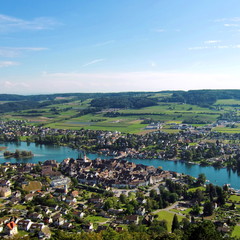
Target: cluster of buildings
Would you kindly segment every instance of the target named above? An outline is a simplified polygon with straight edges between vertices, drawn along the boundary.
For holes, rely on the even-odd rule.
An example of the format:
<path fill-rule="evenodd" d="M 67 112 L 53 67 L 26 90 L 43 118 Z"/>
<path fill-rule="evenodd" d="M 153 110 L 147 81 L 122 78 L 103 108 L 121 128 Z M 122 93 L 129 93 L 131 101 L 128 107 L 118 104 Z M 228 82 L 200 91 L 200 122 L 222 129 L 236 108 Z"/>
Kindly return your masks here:
<path fill-rule="evenodd" d="M 91 160 L 86 157 L 79 159 L 65 159 L 60 165 L 61 170 L 68 176 L 76 178 L 80 184 L 81 183 L 91 185 L 101 184 L 102 186 L 118 188 L 134 188 L 142 186 L 146 186 L 157 183 L 168 178 L 172 178 L 172 174 L 168 171 L 164 171 L 161 169 L 157 169 L 151 166 L 146 166 L 141 164 L 137 164 L 123 160 L 107 160 L 99 159 Z"/>

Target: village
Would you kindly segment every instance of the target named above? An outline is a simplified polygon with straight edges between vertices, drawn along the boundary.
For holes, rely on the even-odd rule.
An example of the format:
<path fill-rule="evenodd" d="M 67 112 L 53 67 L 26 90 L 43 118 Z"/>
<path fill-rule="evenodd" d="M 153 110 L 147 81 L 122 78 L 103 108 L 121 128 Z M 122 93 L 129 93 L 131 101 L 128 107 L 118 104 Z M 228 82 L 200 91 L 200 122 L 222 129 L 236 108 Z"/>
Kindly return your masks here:
<path fill-rule="evenodd" d="M 0 141 L 5 142 L 14 142 L 25 141 L 29 143 L 58 145 L 67 146 L 77 149 L 82 149 L 88 152 L 94 152 L 103 155 L 121 159 L 122 158 L 154 159 L 154 158 L 170 160 L 178 160 L 186 162 L 194 163 L 206 166 L 211 165 L 218 168 L 227 167 L 236 170 L 240 170 L 240 146 L 239 142 L 240 138 L 240 134 L 228 134 L 211 131 L 212 128 L 217 125 L 230 125 L 235 123 L 224 121 L 219 121 L 206 127 L 193 127 L 187 124 L 172 124 L 170 127 L 182 129 L 177 133 L 172 134 L 164 132 L 159 129 L 160 124 L 156 122 L 157 128 L 144 135 L 126 134 L 116 131 L 112 132 L 97 130 L 98 131 L 79 129 L 81 130 L 55 129 L 30 125 L 27 121 L 19 120 L 15 120 L 0 123 Z"/>
<path fill-rule="evenodd" d="M 125 231 L 127 226 L 138 225 L 150 226 L 154 224 L 167 220 L 160 220 L 161 210 L 175 214 L 178 218 L 188 222 L 195 222 L 203 216 L 212 215 L 214 211 L 220 211 L 220 207 L 234 192 L 226 187 L 217 189 L 221 194 L 214 192 L 212 196 L 214 200 L 209 210 L 205 194 L 209 191 L 209 187 L 215 189 L 213 185 L 206 186 L 204 176 L 200 176 L 196 179 L 185 175 L 167 171 L 161 169 L 116 159 L 106 160 L 100 159 L 90 160 L 85 155 L 80 159 L 66 159 L 59 163 L 54 160 L 48 160 L 41 164 L 25 163 L 6 163 L 1 165 L 0 170 L 0 200 L 1 204 L 0 213 L 0 233 L 2 237 L 19 235 L 42 239 L 49 239 L 56 231 L 63 230 L 71 232 L 98 232 L 111 228 L 118 232 Z M 240 216 L 236 207 L 232 202 L 230 206 L 232 210 L 224 217 L 217 219 L 220 215 L 216 214 L 212 221 L 216 224 L 220 232 L 224 234 L 230 234 Z M 227 218 L 231 211 L 231 221 Z M 224 198 L 220 202 L 219 198 Z"/>

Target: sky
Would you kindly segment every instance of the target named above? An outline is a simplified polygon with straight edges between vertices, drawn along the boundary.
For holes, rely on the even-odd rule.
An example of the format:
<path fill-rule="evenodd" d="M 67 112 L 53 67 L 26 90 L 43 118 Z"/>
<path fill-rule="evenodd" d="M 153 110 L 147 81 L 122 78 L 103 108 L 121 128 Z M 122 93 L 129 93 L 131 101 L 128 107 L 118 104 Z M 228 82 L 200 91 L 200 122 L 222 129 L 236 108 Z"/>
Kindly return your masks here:
<path fill-rule="evenodd" d="M 34 94 L 78 92 L 107 92 L 140 91 L 183 90 L 200 89 L 240 89 L 240 0 L 203 0 L 199 1 L 187 0 L 88 0 L 0 0 L 0 93 L 19 94 L 27 95 Z"/>

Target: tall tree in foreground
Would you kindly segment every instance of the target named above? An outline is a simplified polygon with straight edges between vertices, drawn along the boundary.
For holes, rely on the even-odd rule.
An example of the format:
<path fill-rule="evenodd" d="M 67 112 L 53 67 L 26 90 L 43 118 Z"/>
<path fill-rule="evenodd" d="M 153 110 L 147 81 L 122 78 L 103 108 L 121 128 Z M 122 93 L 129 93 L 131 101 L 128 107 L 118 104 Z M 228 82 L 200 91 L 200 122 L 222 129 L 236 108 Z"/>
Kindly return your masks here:
<path fill-rule="evenodd" d="M 179 224 L 178 219 L 176 213 L 173 218 L 171 231 L 174 232 L 174 230 L 179 229 Z"/>

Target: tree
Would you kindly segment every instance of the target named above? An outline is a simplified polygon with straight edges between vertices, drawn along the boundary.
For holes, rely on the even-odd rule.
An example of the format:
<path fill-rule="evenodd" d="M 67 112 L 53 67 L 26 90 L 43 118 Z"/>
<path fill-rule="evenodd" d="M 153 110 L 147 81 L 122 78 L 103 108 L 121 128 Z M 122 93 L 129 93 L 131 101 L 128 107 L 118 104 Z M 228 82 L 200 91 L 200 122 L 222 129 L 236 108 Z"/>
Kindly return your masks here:
<path fill-rule="evenodd" d="M 126 195 L 122 193 L 120 196 L 120 202 L 124 204 L 128 203 L 127 202 L 127 196 Z"/>
<path fill-rule="evenodd" d="M 214 210 L 212 202 L 208 201 L 207 202 L 206 201 L 204 205 L 203 214 L 206 216 L 211 216 L 213 214 L 213 210 Z"/>
<path fill-rule="evenodd" d="M 206 181 L 206 177 L 204 173 L 202 173 L 198 175 L 197 182 L 196 182 L 198 186 L 199 186 L 203 185 Z"/>
<path fill-rule="evenodd" d="M 177 229 L 179 229 L 179 224 L 177 215 L 175 214 L 173 218 L 171 230 L 173 232 Z"/>
<path fill-rule="evenodd" d="M 155 199 L 157 195 L 157 191 L 155 189 L 151 189 L 149 196 L 154 199 Z"/>
<path fill-rule="evenodd" d="M 219 240 L 223 239 L 220 234 L 216 229 L 214 223 L 213 223 L 210 221 L 202 221 L 204 222 L 195 223 L 190 225 L 189 228 L 184 231 L 184 234 L 183 239 L 186 240 Z"/>
<path fill-rule="evenodd" d="M 199 215 L 200 212 L 200 208 L 198 204 L 197 204 L 192 207 L 191 214 L 195 215 Z"/>
<path fill-rule="evenodd" d="M 195 192 L 195 194 L 194 194 L 198 202 L 199 205 L 204 198 L 204 196 L 203 192 L 199 189 L 198 188 Z"/>

